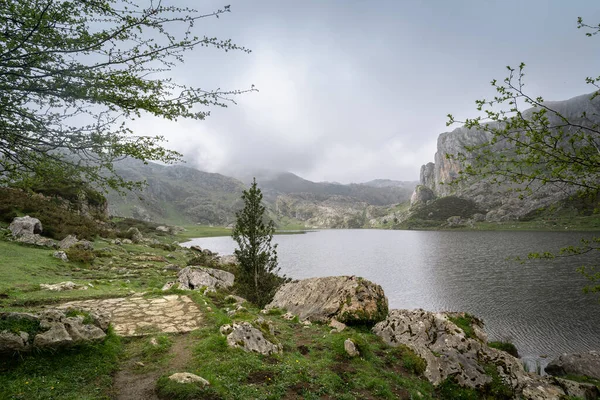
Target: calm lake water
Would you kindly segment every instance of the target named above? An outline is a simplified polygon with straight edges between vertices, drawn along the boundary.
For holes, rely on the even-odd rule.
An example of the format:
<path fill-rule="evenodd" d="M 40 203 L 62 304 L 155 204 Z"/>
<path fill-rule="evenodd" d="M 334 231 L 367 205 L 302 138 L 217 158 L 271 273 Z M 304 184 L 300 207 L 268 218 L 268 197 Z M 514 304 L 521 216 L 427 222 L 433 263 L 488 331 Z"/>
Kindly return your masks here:
<path fill-rule="evenodd" d="M 556 250 L 565 245 L 576 245 L 582 237 L 591 237 L 591 233 L 535 232 L 460 232 L 365 230 L 323 230 L 300 235 L 281 235 L 274 238 L 278 245 L 279 264 L 283 273 L 295 279 L 337 275 L 359 275 L 379 284 L 384 288 L 391 308 L 421 308 L 433 311 L 465 311 L 483 318 L 490 340 L 508 340 L 514 343 L 525 361 L 544 365 L 554 357 L 564 352 L 576 352 L 594 349 L 600 351 L 600 303 L 594 296 L 583 294 L 581 290 L 587 281 L 574 270 L 582 264 L 596 261 L 598 253 L 582 257 L 571 257 L 558 260 L 538 260 L 521 264 L 509 259 L 535 251 Z M 195 239 L 185 245 L 195 244 L 223 254 L 232 254 L 237 244 L 229 237 Z"/>

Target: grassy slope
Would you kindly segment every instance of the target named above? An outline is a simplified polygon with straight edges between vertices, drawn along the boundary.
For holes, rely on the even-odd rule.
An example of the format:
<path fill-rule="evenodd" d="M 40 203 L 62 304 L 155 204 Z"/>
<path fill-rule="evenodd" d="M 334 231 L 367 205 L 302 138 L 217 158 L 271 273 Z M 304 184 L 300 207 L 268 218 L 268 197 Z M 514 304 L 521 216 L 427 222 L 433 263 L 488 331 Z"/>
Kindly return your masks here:
<path fill-rule="evenodd" d="M 390 349 L 367 330 L 350 328 L 342 334 L 329 334 L 330 327 L 316 324 L 306 328 L 296 321 L 285 321 L 278 315 L 262 316 L 273 321 L 277 332 L 276 336 L 286 349 L 283 355 L 267 357 L 228 348 L 218 329 L 222 324 L 243 320 L 253 321 L 261 314 L 248 304 L 248 311 L 232 319 L 227 316 L 223 292 L 208 298 L 194 292 L 190 297 L 207 313 L 203 330 L 192 333 L 192 356 L 187 364 L 171 371 L 163 358 L 147 356 L 147 337 L 122 340 L 111 334 L 104 343 L 72 350 L 28 355 L 9 359 L 0 366 L 0 399 L 105 399 L 114 395 L 112 376 L 119 367 L 117 357 L 122 368 L 134 357 L 141 357 L 145 368 L 135 373 L 159 369 L 163 375 L 184 370 L 200 374 L 211 381 L 212 387 L 207 391 L 171 384 L 163 379 L 160 386 L 165 398 L 186 398 L 186 391 L 215 398 L 317 398 L 321 396 L 344 399 L 377 397 L 389 398 L 420 392 L 424 399 L 434 397 L 433 387 L 415 373 L 423 369 L 416 357 L 406 349 Z M 169 251 L 140 245 L 115 246 L 103 241 L 96 241 L 97 253 L 111 256 L 98 256 L 89 264 L 64 263 L 52 257 L 52 250 L 30 247 L 0 240 L 0 260 L 3 265 L 0 286 L 0 305 L 3 310 L 35 311 L 48 303 L 79 298 L 123 296 L 132 291 L 147 291 L 150 296 L 161 294 L 159 288 L 165 282 L 173 278 L 174 272 L 163 273 L 164 261 L 139 261 L 142 257 L 174 255 L 167 262 L 184 265 L 190 253 L 186 250 Z M 38 284 L 64 281 L 71 280 L 82 284 L 93 283 L 93 288 L 58 293 L 40 290 Z M 350 360 L 343 351 L 343 341 L 349 337 L 354 339 L 362 353 L 362 357 Z M 117 270 L 125 267 L 138 274 L 125 277 Z"/>

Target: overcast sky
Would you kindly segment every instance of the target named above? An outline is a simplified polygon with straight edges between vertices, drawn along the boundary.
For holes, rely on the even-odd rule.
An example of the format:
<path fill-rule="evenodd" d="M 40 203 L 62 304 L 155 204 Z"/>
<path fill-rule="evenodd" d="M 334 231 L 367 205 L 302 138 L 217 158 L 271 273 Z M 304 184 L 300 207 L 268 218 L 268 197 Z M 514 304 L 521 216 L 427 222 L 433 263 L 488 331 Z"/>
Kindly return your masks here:
<path fill-rule="evenodd" d="M 163 0 L 163 3 L 184 4 L 208 12 L 230 3 L 232 12 L 218 18 L 204 19 L 198 26 L 198 33 L 231 40 L 252 50 L 251 54 L 200 48 L 189 54 L 186 63 L 172 72 L 177 81 L 210 89 L 244 89 L 253 84 L 260 90 L 236 98 L 238 104 L 225 109 L 214 109 L 207 120 L 170 122 L 143 118 L 134 126 L 145 134 L 163 134 L 169 139 L 168 146 L 183 152 L 190 165 L 206 171 L 233 174 L 257 170 L 289 171 L 314 181 L 361 182 L 377 178 L 418 180 L 420 165 L 433 160 L 438 134 L 451 129 L 445 126 L 448 112 L 460 119 L 475 116 L 474 100 L 495 94 L 488 83 L 494 78 L 504 79 L 506 65 L 516 66 L 522 61 L 527 64 L 527 85 L 531 93 L 549 100 L 561 100 L 592 91 L 584 77 L 600 75 L 600 37 L 588 38 L 575 26 L 578 15 L 593 25 L 600 23 L 600 1 L 596 0 L 455 0 L 390 1 L 328 0 L 232 0 L 228 2 L 180 0 Z"/>

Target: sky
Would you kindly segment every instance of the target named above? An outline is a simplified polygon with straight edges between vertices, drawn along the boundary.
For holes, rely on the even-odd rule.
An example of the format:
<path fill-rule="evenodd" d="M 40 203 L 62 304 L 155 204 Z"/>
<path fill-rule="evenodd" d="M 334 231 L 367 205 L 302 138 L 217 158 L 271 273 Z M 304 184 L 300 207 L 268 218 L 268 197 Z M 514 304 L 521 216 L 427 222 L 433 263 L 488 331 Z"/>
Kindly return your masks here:
<path fill-rule="evenodd" d="M 391 0 L 387 1 L 347 0 L 235 0 L 223 1 L 163 0 L 163 4 L 190 6 L 207 13 L 230 3 L 231 12 L 218 18 L 203 19 L 196 26 L 197 34 L 227 39 L 253 50 L 250 54 L 199 48 L 188 54 L 185 62 L 169 72 L 177 82 L 208 89 L 248 89 L 254 84 L 259 91 L 236 96 L 236 105 L 211 110 L 211 115 L 203 121 L 167 121 L 146 117 L 136 121 L 134 127 L 139 133 L 166 136 L 167 146 L 183 153 L 188 165 L 205 171 L 241 176 L 268 171 L 288 171 L 314 181 L 363 182 L 379 178 L 409 181 L 418 180 L 420 165 L 433 161 L 438 135 L 458 126 L 446 127 L 447 113 L 461 119 L 476 116 L 475 100 L 495 95 L 489 81 L 506 77 L 506 65 L 526 64 L 526 90 L 547 100 L 562 100 L 593 91 L 585 82 L 585 77 L 600 75 L 600 35 L 589 39 L 577 26 L 577 16 L 594 25 L 600 24 L 600 0 Z"/>

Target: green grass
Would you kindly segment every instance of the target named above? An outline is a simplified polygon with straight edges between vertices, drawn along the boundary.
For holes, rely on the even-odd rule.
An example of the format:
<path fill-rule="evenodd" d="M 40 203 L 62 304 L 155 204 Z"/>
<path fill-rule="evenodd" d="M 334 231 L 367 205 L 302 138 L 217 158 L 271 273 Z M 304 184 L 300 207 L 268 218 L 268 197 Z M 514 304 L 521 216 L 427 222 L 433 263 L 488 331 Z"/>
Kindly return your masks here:
<path fill-rule="evenodd" d="M 111 399 L 112 375 L 116 370 L 118 358 L 122 348 L 120 338 L 110 331 L 108 336 L 102 343 L 77 347 L 55 353 L 47 352 L 3 359 L 0 363 L 0 399 L 21 399 L 26 400 L 59 399 L 85 400 L 90 399 Z"/>
<path fill-rule="evenodd" d="M 506 352 L 514 356 L 515 357 L 519 358 L 518 351 L 515 345 L 509 342 L 503 341 L 493 341 L 487 343 L 489 347 L 495 348 Z"/>
<path fill-rule="evenodd" d="M 167 372 L 158 382 L 158 391 L 164 398 L 175 399 L 208 398 L 237 399 L 274 399 L 296 396 L 300 398 L 316 399 L 325 397 L 335 399 L 374 398 L 394 399 L 404 395 L 426 399 L 434 398 L 434 387 L 419 375 L 425 370 L 425 362 L 405 347 L 390 348 L 366 328 L 348 328 L 341 334 L 331 334 L 328 325 L 314 324 L 308 327 L 293 321 L 285 321 L 278 315 L 260 315 L 264 319 L 272 321 L 276 328 L 276 337 L 285 350 L 282 354 L 265 356 L 227 347 L 226 338 L 217 331 L 222 324 L 245 320 L 252 322 L 258 317 L 258 310 L 250 307 L 249 311 L 232 319 L 218 306 L 225 307 L 226 303 L 217 302 L 195 293 L 192 298 L 203 308 L 206 299 L 213 312 L 206 313 L 206 327 L 192 333 L 195 344 L 193 352 L 194 356 L 187 370 L 203 377 L 211 383 L 210 387 L 204 389 L 196 385 L 180 385 L 166 380 Z M 344 350 L 344 340 L 352 338 L 362 355 L 351 359 Z"/>
<path fill-rule="evenodd" d="M 466 337 L 468 338 L 477 339 L 472 326 L 474 322 L 474 317 L 466 313 L 464 316 L 448 317 L 448 319 L 464 331 Z"/>
<path fill-rule="evenodd" d="M 63 262 L 51 256 L 54 250 L 23 245 L 0 240 L 0 260 L 2 264 L 0 271 L 0 307 L 15 310 L 27 310 L 38 305 L 80 299 L 101 298 L 126 296 L 132 291 L 142 291 L 161 288 L 165 282 L 175 279 L 177 272 L 163 269 L 168 264 L 175 264 L 184 267 L 188 258 L 194 253 L 184 248 L 174 252 L 135 244 L 119 246 L 113 245 L 103 240 L 98 240 L 94 243 L 96 257 L 88 263 Z M 57 292 L 41 290 L 39 284 L 44 283 L 57 283 L 64 281 L 72 281 L 81 285 L 87 286 L 88 290 L 76 290 Z M 160 256 L 163 261 L 142 261 L 145 257 Z"/>

